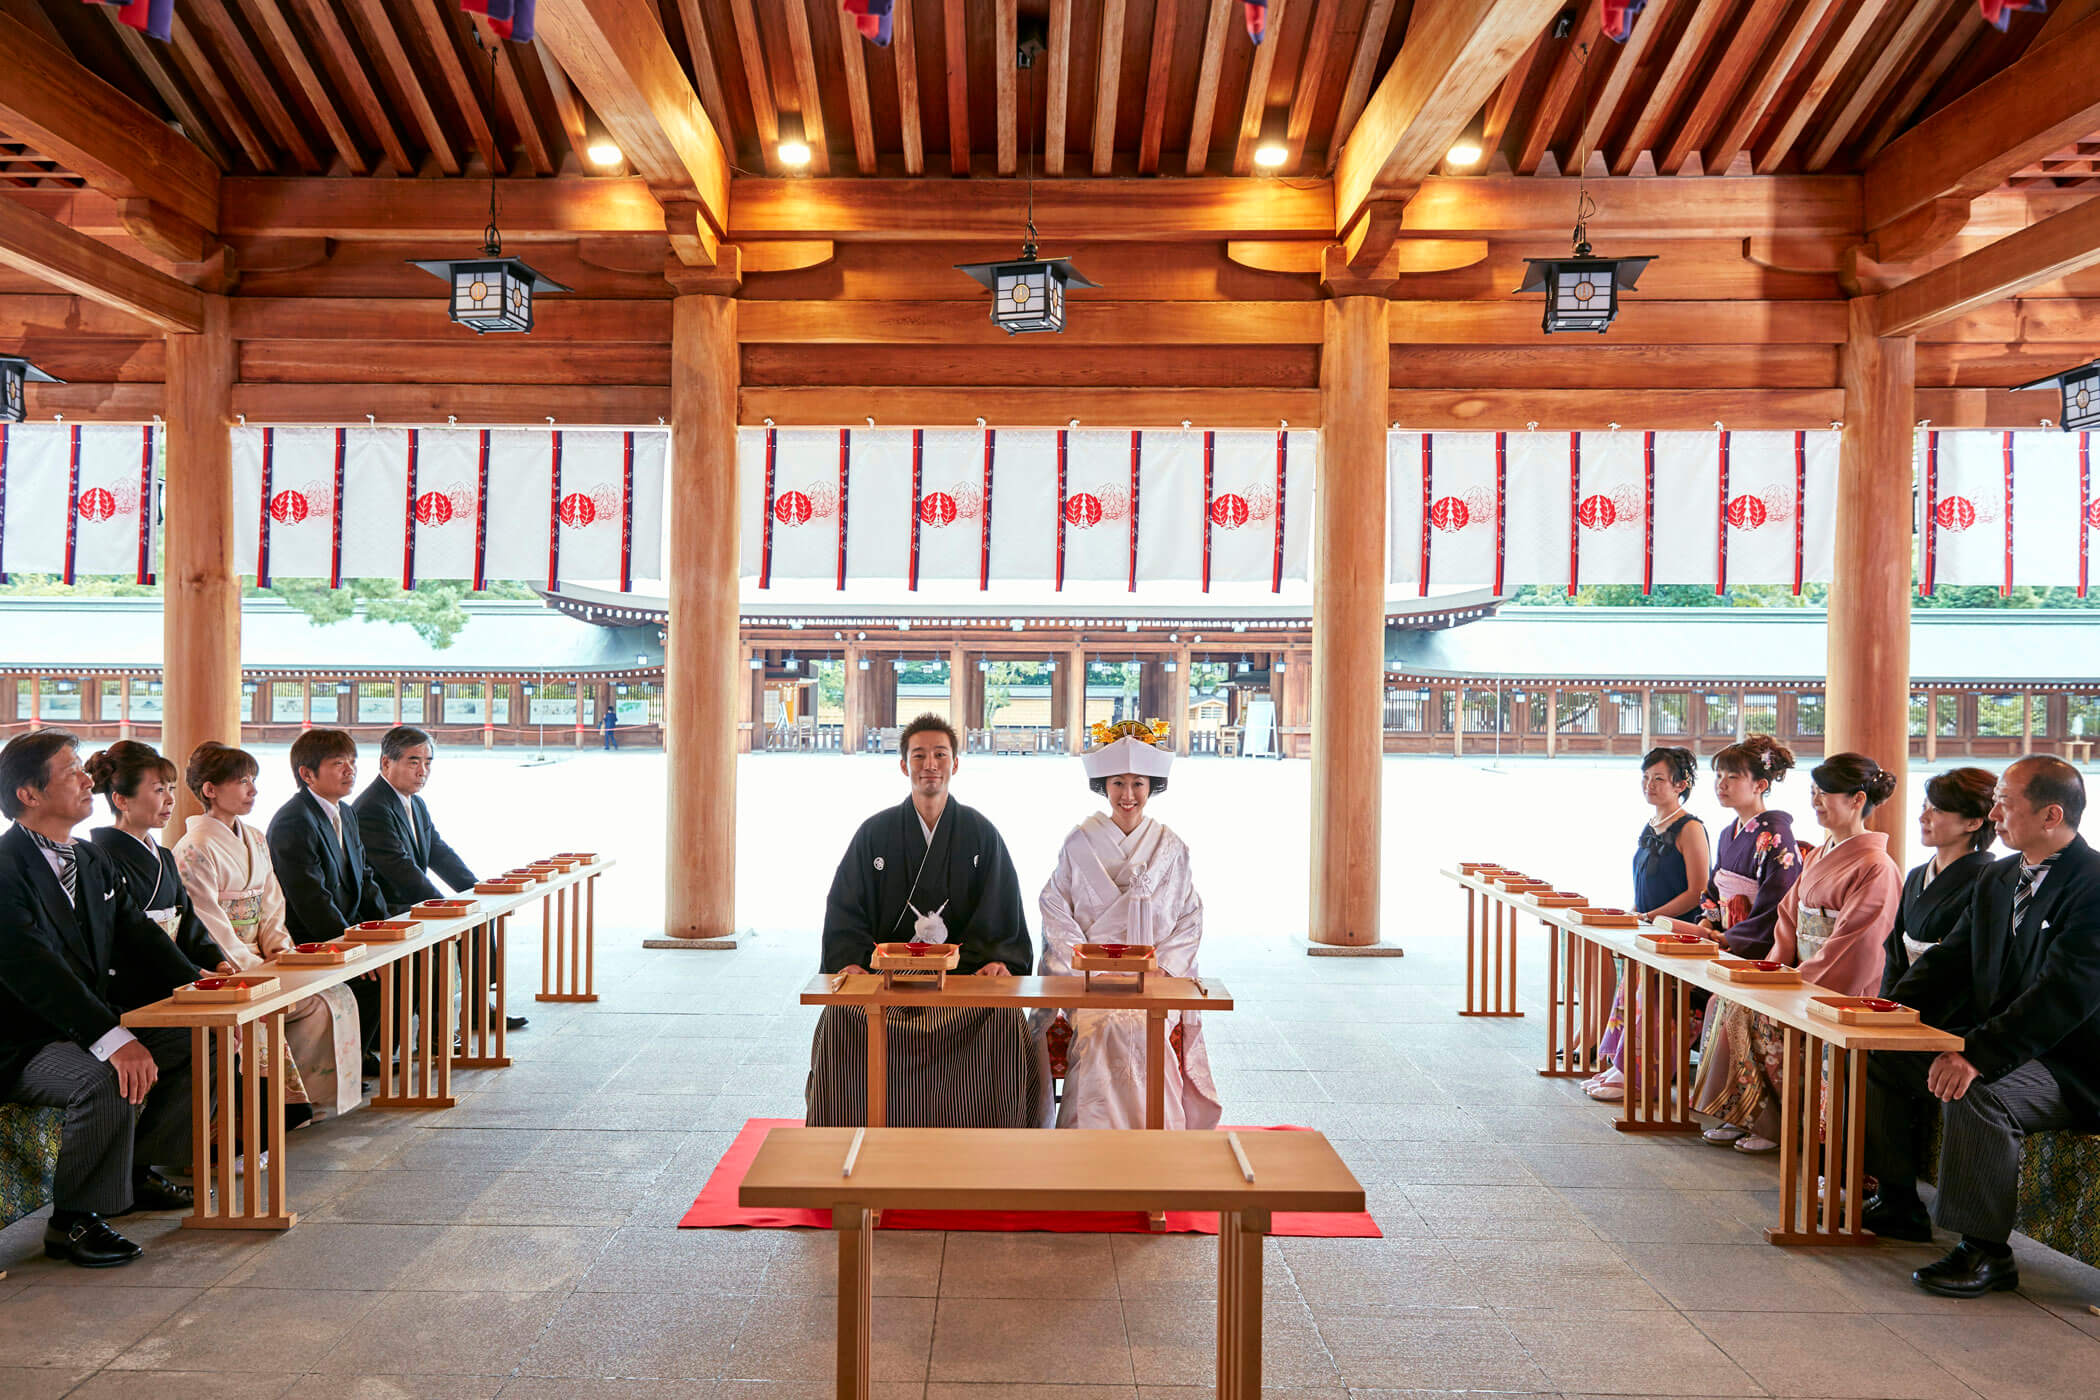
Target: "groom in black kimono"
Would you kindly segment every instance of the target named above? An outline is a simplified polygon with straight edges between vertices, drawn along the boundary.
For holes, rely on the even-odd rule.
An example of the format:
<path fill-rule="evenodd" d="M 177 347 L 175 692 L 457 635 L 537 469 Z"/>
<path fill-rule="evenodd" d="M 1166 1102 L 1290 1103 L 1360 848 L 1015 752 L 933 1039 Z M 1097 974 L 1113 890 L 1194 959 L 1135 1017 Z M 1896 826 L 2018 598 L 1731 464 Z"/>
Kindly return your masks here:
<path fill-rule="evenodd" d="M 1027 974 L 1036 960 L 1016 874 L 1004 842 L 985 816 L 949 798 L 948 785 L 958 763 L 956 732 L 938 716 L 922 715 L 902 731 L 900 768 L 911 780 L 910 798 L 862 823 L 834 877 L 826 904 L 821 967 L 827 973 L 865 971 L 877 943 L 918 939 L 959 945 L 958 974 L 993 977 Z M 1045 1120 L 1048 1079 L 1019 1008 L 897 1008 L 887 1011 L 887 1124 L 930 1127 L 1031 1127 Z M 805 1120 L 812 1126 L 859 1126 L 865 1122 L 867 1024 L 863 1010 L 829 1006 L 815 1029 Z"/>

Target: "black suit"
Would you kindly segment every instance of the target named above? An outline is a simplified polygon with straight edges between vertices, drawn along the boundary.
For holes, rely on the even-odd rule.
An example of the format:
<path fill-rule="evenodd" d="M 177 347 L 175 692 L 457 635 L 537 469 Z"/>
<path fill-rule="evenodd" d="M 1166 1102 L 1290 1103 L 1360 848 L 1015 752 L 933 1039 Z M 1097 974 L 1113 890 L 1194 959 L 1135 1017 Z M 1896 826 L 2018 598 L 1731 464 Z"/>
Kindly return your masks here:
<path fill-rule="evenodd" d="M 272 817 L 267 834 L 271 863 L 285 899 L 287 929 L 295 942 L 321 942 L 339 938 L 345 929 L 357 922 L 388 917 L 389 910 L 363 848 L 356 814 L 346 803 L 340 804 L 341 842 L 318 799 L 304 787 Z M 358 1007 L 363 1048 L 374 1048 L 379 1033 L 380 989 L 376 979 L 359 976 L 347 984 Z"/>
<path fill-rule="evenodd" d="M 87 839 L 106 856 L 127 887 L 133 899 L 143 911 L 174 908 L 179 918 L 172 937 L 178 950 L 200 968 L 213 969 L 227 959 L 197 915 L 169 850 L 156 844 L 151 846 L 111 825 L 93 830 Z"/>
<path fill-rule="evenodd" d="M 1964 1055 L 1981 1076 L 1960 1098 L 1941 1106 L 1924 1086 L 1931 1055 L 1875 1051 L 1870 1059 L 1868 1170 L 1899 1190 L 1914 1179 L 1918 1143 L 1934 1112 L 1944 1115 L 1936 1218 L 1943 1227 L 1995 1243 L 2008 1237 L 2014 1221 L 2020 1141 L 2029 1132 L 2064 1127 L 2100 1131 L 2100 883 L 2100 853 L 2076 837 L 2050 866 L 2015 931 L 2010 917 L 2022 861 L 2017 855 L 1997 862 L 1976 879 L 1965 911 L 1945 938 L 1916 961 L 1894 986 L 1895 997 L 1920 1011 L 1925 1022 L 1965 1037 Z"/>
<path fill-rule="evenodd" d="M 437 832 L 420 795 L 404 798 L 383 777 L 374 779 L 355 802 L 357 824 L 386 902 L 396 913 L 420 901 L 442 897 L 428 875 L 433 871 L 457 891 L 469 891 L 476 882 L 475 874 Z"/>
<path fill-rule="evenodd" d="M 1897 984 L 1913 963 L 1904 939 L 1926 944 L 1939 944 L 1950 934 L 1966 912 L 1977 881 L 1995 866 L 1986 852 L 1972 851 L 1951 862 L 1927 883 L 1930 860 L 1910 870 L 1905 880 L 1895 919 L 1884 943 L 1884 972 L 1879 996 L 1895 999 Z"/>
<path fill-rule="evenodd" d="M 190 1035 L 181 1029 L 140 1031 L 135 1037 L 154 1057 L 160 1076 L 140 1109 L 123 1098 L 115 1072 L 89 1049 L 118 1026 L 121 1013 L 156 1001 L 204 973 L 140 909 L 110 861 L 88 841 L 76 842 L 77 880 L 73 901 L 27 831 L 16 826 L 0 836 L 0 1097 L 66 1110 L 55 1188 L 56 1209 L 114 1214 L 130 1207 L 133 1165 L 187 1163 L 190 1149 Z"/>

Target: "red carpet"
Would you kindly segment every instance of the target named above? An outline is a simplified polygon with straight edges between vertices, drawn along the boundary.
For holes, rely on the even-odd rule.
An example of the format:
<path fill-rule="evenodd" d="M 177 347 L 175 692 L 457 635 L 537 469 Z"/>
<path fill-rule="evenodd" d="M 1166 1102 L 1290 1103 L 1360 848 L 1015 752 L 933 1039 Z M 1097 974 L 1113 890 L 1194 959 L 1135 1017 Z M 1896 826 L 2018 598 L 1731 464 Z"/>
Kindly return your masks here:
<path fill-rule="evenodd" d="M 799 1127 L 800 1120 L 753 1118 L 746 1123 L 679 1224 L 681 1228 L 830 1228 L 829 1212 L 788 1208 L 742 1208 L 737 1203 L 737 1191 L 767 1132 L 776 1126 Z M 883 1213 L 879 1228 L 886 1230 L 1025 1231 L 1099 1233 L 1119 1232 L 1148 1233 L 1147 1217 L 1137 1212 L 1014 1212 L 890 1210 Z M 1279 1213 L 1273 1217 L 1271 1233 L 1278 1236 L 1376 1238 L 1383 1235 L 1368 1213 Z M 1165 1217 L 1166 1233 L 1217 1234 L 1216 1213 L 1168 1212 Z M 1238 1127 L 1239 1132 L 1300 1131 L 1304 1129 Z"/>

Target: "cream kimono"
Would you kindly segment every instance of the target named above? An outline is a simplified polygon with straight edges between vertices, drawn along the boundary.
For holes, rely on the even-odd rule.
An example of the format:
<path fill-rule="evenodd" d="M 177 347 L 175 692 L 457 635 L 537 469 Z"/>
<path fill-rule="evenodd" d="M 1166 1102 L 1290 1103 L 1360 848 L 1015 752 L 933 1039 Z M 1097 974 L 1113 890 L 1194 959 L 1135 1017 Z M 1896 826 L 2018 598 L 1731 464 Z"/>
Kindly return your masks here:
<path fill-rule="evenodd" d="M 1126 837 L 1104 813 L 1086 817 L 1067 837 L 1057 865 L 1039 900 L 1044 938 L 1040 971 L 1046 975 L 1070 975 L 1073 948 L 1081 942 L 1123 942 L 1155 946 L 1159 970 L 1170 977 L 1197 976 L 1203 907 L 1192 883 L 1187 846 L 1167 826 L 1148 817 Z M 1064 1018 L 1072 1028 L 1063 1096 L 1054 1126 L 1072 1128 L 1144 1128 L 1145 1122 L 1146 1013 L 1132 1009 L 1035 1012 L 1036 1034 L 1046 1040 L 1057 1018 Z M 1169 1051 L 1165 1066 L 1164 1123 L 1168 1129 L 1211 1129 L 1220 1122 L 1221 1108 L 1210 1070 L 1198 1012 L 1168 1013 Z"/>
<path fill-rule="evenodd" d="M 237 833 L 214 816 L 189 816 L 185 832 L 172 853 L 197 915 L 227 959 L 242 971 L 252 970 L 293 945 L 286 927 L 284 897 L 273 871 L 265 837 L 244 823 Z M 285 1035 L 289 1066 L 286 1101 L 310 1104 L 317 1118 L 346 1113 L 361 1103 L 361 1040 L 358 1014 L 349 987 L 338 985 L 301 1000 L 286 1012 Z"/>

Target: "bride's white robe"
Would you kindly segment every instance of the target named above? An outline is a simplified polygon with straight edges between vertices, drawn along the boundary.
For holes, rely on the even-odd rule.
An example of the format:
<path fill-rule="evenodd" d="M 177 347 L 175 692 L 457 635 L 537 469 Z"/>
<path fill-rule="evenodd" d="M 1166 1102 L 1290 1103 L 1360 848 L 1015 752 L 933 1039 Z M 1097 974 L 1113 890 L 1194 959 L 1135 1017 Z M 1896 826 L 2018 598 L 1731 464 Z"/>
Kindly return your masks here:
<path fill-rule="evenodd" d="M 1070 975 L 1073 950 L 1081 942 L 1122 942 L 1153 945 L 1161 973 L 1177 977 L 1197 977 L 1203 907 L 1193 885 L 1187 847 L 1168 827 L 1148 817 L 1126 837 L 1105 814 L 1095 813 L 1079 824 L 1066 838 L 1056 868 L 1039 899 L 1043 933 L 1042 975 Z M 1035 1012 L 1035 1032 L 1041 1040 L 1059 1014 L 1070 1022 L 1072 1033 L 1057 1128 L 1145 1128 L 1145 1012 L 1134 1010 Z M 1211 1129 L 1220 1122 L 1221 1110 L 1202 1035 L 1200 1012 L 1168 1013 L 1164 1119 L 1167 1129 Z M 1178 1058 L 1171 1047 L 1177 1023 L 1182 1039 Z"/>

